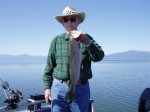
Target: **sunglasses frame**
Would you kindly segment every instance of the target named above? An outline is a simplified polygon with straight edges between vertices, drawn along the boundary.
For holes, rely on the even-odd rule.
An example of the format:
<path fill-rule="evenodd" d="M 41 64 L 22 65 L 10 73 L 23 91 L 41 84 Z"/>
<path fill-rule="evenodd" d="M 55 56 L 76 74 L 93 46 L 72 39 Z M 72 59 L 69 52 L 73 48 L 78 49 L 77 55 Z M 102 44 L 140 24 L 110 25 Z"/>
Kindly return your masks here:
<path fill-rule="evenodd" d="M 75 22 L 76 22 L 76 17 L 69 17 L 71 18 L 67 17 L 65 17 L 61 20 L 63 20 L 63 22 L 67 23 L 68 21 Z"/>

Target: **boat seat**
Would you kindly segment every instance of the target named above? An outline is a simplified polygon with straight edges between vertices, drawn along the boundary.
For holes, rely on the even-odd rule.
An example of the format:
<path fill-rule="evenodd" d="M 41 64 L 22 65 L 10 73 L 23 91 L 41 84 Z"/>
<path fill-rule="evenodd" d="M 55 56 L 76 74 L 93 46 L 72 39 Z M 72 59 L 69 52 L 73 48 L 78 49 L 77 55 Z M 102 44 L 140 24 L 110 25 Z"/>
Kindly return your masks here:
<path fill-rule="evenodd" d="M 146 88 L 142 93 L 139 100 L 139 105 L 138 112 L 150 112 L 150 88 Z"/>

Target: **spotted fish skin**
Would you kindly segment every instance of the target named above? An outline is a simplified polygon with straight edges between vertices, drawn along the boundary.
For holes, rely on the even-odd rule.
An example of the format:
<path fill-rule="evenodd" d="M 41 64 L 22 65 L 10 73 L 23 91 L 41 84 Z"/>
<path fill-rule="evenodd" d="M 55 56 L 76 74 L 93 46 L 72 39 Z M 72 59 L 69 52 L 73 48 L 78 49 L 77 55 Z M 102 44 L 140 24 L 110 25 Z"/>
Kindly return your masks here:
<path fill-rule="evenodd" d="M 66 95 L 65 99 L 68 100 L 74 100 L 74 101 L 76 100 L 75 87 L 78 83 L 79 81 L 80 74 L 81 58 L 81 53 L 79 43 L 80 45 L 80 43 L 76 41 L 72 38 L 71 37 L 70 46 L 70 54 L 71 52 L 70 60 L 70 64 L 69 62 L 70 66 L 70 79 L 69 90 Z"/>

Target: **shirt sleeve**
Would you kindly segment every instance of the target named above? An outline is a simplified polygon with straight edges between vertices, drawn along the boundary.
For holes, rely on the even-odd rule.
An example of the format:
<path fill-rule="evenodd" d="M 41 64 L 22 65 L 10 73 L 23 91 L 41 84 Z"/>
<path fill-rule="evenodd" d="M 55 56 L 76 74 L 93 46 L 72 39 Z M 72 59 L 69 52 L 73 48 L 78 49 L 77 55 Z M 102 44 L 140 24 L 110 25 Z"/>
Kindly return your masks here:
<path fill-rule="evenodd" d="M 96 44 L 95 39 L 94 41 L 92 37 L 88 35 L 89 39 L 91 40 L 90 45 L 87 46 L 87 48 L 90 58 L 93 62 L 96 62 L 102 60 L 104 56 L 104 51 L 103 51 L 101 46 L 97 43 Z"/>
<path fill-rule="evenodd" d="M 44 89 L 50 89 L 52 85 L 53 78 L 52 75 L 54 67 L 56 66 L 55 56 L 54 52 L 55 54 L 55 42 L 56 41 L 52 40 L 48 53 L 46 66 L 44 72 L 43 77 L 44 87 L 45 85 Z"/>

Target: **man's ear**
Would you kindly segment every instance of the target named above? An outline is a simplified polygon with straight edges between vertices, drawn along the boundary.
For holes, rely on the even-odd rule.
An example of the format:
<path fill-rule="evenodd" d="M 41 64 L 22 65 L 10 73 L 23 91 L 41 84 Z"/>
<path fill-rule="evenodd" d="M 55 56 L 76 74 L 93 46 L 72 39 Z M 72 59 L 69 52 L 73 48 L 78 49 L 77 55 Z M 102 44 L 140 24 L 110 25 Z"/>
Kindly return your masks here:
<path fill-rule="evenodd" d="M 79 20 L 81 19 L 77 18 L 77 27 L 79 25 L 81 21 Z"/>
<path fill-rule="evenodd" d="M 60 23 L 64 26 L 63 21 L 62 19 Z"/>

